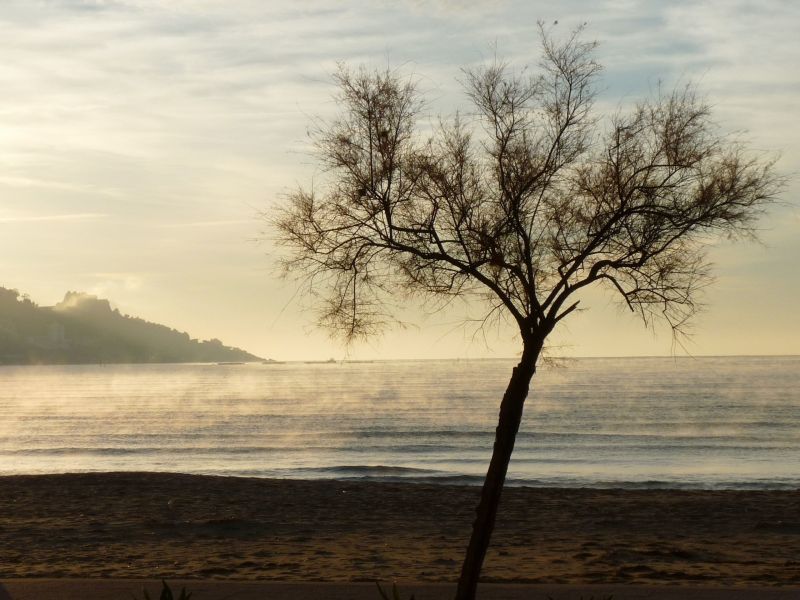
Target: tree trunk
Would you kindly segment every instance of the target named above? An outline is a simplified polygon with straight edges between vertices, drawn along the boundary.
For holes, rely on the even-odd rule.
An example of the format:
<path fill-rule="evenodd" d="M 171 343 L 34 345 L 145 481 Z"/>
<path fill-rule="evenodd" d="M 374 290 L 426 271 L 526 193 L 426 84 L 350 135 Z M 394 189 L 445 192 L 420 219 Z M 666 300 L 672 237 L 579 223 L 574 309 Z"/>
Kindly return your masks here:
<path fill-rule="evenodd" d="M 513 370 L 512 375 L 502 400 L 492 456 L 482 490 L 479 504 L 476 510 L 476 517 L 459 579 L 455 600 L 475 600 L 479 576 L 494 527 L 501 494 L 519 426 L 521 421 L 524 403 L 528 394 L 530 382 L 535 372 L 536 364 L 542 345 L 533 341 L 526 341 L 520 362 Z"/>

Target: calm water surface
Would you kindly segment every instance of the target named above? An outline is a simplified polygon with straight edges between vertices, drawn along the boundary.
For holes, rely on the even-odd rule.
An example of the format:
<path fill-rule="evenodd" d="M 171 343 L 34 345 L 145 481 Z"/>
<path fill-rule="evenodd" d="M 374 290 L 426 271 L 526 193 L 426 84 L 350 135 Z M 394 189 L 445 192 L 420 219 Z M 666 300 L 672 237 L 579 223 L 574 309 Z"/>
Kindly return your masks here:
<path fill-rule="evenodd" d="M 370 478 L 479 483 L 488 463 L 499 401 L 514 362 L 510 360 L 408 361 L 336 364 L 58 366 L 0 368 L 0 474 L 127 470 L 143 470 L 291 478 Z M 800 357 L 653 358 L 573 359 L 558 367 L 540 367 L 526 411 L 509 475 L 512 483 L 529 485 L 730 488 L 800 488 Z"/>

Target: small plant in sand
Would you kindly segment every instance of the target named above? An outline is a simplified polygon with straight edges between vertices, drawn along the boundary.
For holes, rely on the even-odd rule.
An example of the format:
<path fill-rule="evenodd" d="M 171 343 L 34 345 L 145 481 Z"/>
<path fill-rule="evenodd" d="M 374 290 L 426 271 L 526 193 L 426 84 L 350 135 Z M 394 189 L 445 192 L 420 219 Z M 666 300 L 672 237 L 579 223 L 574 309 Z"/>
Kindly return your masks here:
<path fill-rule="evenodd" d="M 192 596 L 192 592 L 187 592 L 185 588 L 182 588 L 178 596 L 175 596 L 165 580 L 162 580 L 162 589 L 158 600 L 189 600 Z M 143 596 L 143 600 L 153 600 L 148 591 L 144 589 L 142 590 Z M 134 595 L 134 600 L 138 600 Z"/>
<path fill-rule="evenodd" d="M 380 585 L 376 580 L 376 585 L 382 600 L 401 600 L 399 589 L 397 587 L 396 583 L 392 583 L 392 593 L 391 598 L 388 594 Z M 415 600 L 415 596 L 412 594 L 408 600 Z"/>

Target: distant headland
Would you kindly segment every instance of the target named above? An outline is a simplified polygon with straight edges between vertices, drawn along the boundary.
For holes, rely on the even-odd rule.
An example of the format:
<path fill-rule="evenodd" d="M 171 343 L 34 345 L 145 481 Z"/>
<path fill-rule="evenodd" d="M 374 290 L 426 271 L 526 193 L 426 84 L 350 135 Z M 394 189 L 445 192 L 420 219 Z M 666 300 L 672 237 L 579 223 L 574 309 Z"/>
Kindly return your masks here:
<path fill-rule="evenodd" d="M 0 364 L 69 364 L 136 363 L 223 362 L 239 362 L 262 361 L 259 357 L 238 348 L 226 346 L 216 339 L 201 341 L 192 338 L 186 333 L 121 313 L 112 307 L 108 300 L 84 293 L 68 292 L 61 302 L 51 307 L 40 307 L 16 290 L 0 287 Z"/>

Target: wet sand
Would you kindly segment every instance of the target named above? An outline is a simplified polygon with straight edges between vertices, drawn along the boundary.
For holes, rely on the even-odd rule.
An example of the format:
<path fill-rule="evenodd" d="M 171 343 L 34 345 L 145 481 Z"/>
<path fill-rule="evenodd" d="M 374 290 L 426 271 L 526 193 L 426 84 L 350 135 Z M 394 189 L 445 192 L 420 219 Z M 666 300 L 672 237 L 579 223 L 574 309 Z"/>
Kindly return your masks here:
<path fill-rule="evenodd" d="M 473 487 L 363 482 L 269 480 L 144 473 L 95 474 L 0 477 L 0 579 L 29 578 L 201 579 L 266 580 L 289 582 L 370 582 L 374 581 L 451 582 L 456 579 L 479 491 Z M 760 587 L 800 585 L 800 491 L 663 491 L 509 488 L 504 493 L 498 524 L 484 570 L 485 582 L 549 584 L 620 584 Z"/>

